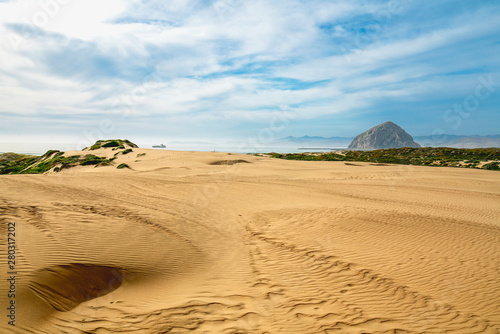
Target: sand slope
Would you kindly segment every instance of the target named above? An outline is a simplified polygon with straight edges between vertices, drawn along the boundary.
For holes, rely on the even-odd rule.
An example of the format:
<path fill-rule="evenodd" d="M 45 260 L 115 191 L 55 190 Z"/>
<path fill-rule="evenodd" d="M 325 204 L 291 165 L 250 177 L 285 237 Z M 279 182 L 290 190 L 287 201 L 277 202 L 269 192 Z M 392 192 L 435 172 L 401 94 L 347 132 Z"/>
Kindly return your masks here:
<path fill-rule="evenodd" d="M 500 333 L 500 173 L 480 170 L 401 166 L 378 166 L 362 163 L 287 161 L 233 154 L 134 149 L 133 153 L 118 158 L 118 163 L 126 162 L 133 169 L 79 167 L 45 175 L 0 176 L 1 245 L 6 245 L 6 221 L 17 222 L 18 263 L 17 292 L 17 327 L 13 329 L 2 319 L 0 333 L 405 333 Z M 3 278 L 0 287 L 0 304 L 7 305 L 7 283 Z M 2 275 L 7 272 L 5 254 L 1 252 Z"/>

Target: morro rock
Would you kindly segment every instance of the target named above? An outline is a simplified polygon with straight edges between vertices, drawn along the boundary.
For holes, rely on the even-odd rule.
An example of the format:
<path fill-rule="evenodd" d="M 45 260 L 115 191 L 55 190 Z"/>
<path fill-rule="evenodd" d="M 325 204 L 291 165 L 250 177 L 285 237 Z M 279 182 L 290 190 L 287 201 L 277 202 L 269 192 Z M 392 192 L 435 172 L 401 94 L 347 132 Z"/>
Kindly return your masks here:
<path fill-rule="evenodd" d="M 368 150 L 407 147 L 417 148 L 421 146 L 413 140 L 412 136 L 399 126 L 392 122 L 389 121 L 378 125 L 355 137 L 349 146 L 348 149 Z"/>

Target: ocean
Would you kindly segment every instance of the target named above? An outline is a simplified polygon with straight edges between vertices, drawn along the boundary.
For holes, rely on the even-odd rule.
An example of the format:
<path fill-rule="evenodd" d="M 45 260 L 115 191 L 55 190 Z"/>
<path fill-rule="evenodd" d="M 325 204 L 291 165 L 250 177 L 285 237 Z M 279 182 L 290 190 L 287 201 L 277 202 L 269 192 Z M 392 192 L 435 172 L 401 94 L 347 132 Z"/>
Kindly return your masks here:
<path fill-rule="evenodd" d="M 208 152 L 212 151 L 219 152 L 240 153 L 244 154 L 251 153 L 268 153 L 272 152 L 279 153 L 321 152 L 325 151 L 342 150 L 347 148 L 329 147 L 300 147 L 300 145 L 263 145 L 255 146 L 236 143 L 230 143 L 226 144 L 220 143 L 194 142 L 175 142 L 170 144 L 165 143 L 166 148 L 162 150 L 191 151 L 201 151 Z M 80 150 L 84 148 L 73 143 L 0 143 L 0 153 L 13 152 L 21 154 L 38 155 L 42 155 L 49 150 L 56 150 L 65 151 Z M 137 145 L 142 148 L 152 149 L 152 147 L 156 143 L 144 143 L 138 142 Z"/>

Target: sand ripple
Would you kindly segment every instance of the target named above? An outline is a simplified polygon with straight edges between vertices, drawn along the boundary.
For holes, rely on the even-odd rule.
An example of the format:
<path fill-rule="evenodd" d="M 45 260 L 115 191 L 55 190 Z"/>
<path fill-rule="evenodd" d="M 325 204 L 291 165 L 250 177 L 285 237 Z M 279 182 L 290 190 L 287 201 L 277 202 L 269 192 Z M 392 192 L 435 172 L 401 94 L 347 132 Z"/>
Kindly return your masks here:
<path fill-rule="evenodd" d="M 0 200 L 1 238 L 5 238 L 5 222 L 15 220 L 18 227 L 18 325 L 15 330 L 1 323 L 1 333 L 357 333 L 500 333 L 500 178 L 497 172 L 446 168 L 405 168 L 389 165 L 382 167 L 359 163 L 355 166 L 332 162 L 283 161 L 259 157 L 208 153 L 194 153 L 145 150 L 140 162 L 131 162 L 132 171 L 85 169 L 50 175 L 10 176 L 0 178 Z M 5 304 L 7 286 L 4 281 L 0 285 L 1 304 Z"/>

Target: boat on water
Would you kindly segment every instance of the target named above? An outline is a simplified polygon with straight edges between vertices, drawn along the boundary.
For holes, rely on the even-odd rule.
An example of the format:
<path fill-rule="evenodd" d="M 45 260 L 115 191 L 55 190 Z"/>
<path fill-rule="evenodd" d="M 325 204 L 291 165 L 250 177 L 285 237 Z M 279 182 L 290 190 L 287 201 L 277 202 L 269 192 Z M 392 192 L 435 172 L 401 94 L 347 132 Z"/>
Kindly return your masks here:
<path fill-rule="evenodd" d="M 160 145 L 154 145 L 151 147 L 156 148 L 165 148 L 167 147 L 163 144 L 158 144 Z"/>

